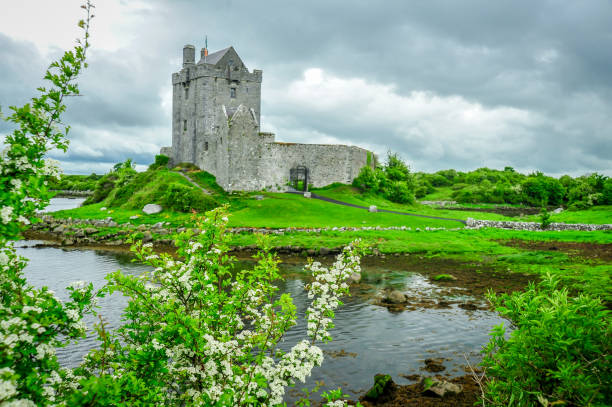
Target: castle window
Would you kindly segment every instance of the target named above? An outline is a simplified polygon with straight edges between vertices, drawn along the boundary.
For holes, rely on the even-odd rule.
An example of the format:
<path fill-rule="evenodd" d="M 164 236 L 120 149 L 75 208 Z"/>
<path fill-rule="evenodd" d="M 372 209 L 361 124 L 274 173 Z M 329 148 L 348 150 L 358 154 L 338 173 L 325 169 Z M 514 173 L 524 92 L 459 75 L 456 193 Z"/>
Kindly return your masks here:
<path fill-rule="evenodd" d="M 204 151 L 208 151 L 208 142 L 206 142 L 208 141 L 204 142 Z"/>
<path fill-rule="evenodd" d="M 187 120 L 184 120 L 184 125 L 183 130 L 186 131 L 187 131 Z"/>
<path fill-rule="evenodd" d="M 234 87 L 230 88 L 230 97 L 232 98 L 236 98 L 236 88 L 232 88 Z"/>
<path fill-rule="evenodd" d="M 189 95 L 189 87 L 185 87 L 185 99 L 188 99 Z"/>

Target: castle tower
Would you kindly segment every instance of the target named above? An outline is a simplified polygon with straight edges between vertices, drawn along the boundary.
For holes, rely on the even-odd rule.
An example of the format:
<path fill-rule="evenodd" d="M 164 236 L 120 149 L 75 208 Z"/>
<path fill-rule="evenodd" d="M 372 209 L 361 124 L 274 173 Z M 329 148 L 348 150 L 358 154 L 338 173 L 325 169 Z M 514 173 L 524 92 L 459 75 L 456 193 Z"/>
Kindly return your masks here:
<path fill-rule="evenodd" d="M 195 62 L 195 46 L 186 44 L 183 50 L 183 68 L 172 75 L 173 97 L 172 132 L 172 148 L 164 151 L 172 157 L 173 163 L 190 162 L 212 173 L 223 173 L 222 169 L 217 167 L 223 163 L 223 128 L 227 128 L 227 121 L 241 104 L 252 112 L 259 127 L 260 120 L 262 70 L 249 71 L 232 46 L 228 48 L 209 54 L 206 48 L 201 49 L 199 62 Z"/>

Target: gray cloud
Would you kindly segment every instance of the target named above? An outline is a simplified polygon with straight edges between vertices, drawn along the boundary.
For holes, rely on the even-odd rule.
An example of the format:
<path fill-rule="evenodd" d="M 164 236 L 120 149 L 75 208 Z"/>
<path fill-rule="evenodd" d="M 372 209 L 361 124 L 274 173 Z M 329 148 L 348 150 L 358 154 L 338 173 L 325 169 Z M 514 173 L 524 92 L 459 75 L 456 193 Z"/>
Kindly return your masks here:
<path fill-rule="evenodd" d="M 97 50 L 94 36 L 90 67 L 80 81 L 84 96 L 71 101 L 66 119 L 75 126 L 71 134 L 73 150 L 63 160 L 67 168 L 83 168 L 83 162 L 112 163 L 131 157 L 141 164 L 150 163 L 157 148 L 170 143 L 170 117 L 166 100 L 171 73 L 179 68 L 182 45 L 190 42 L 201 48 L 206 33 L 213 51 L 233 44 L 249 68 L 264 69 L 262 127 L 274 129 L 282 141 L 357 143 L 383 154 L 388 148 L 400 152 L 418 171 L 446 168 L 470 169 L 485 165 L 499 167 L 510 165 L 526 171 L 536 169 L 556 174 L 598 171 L 612 175 L 612 53 L 608 52 L 612 31 L 612 4 L 605 1 L 577 2 L 543 1 L 492 2 L 484 0 L 464 2 L 348 1 L 268 2 L 238 1 L 213 2 L 160 0 L 149 2 L 150 8 L 138 11 L 140 20 L 120 30 L 131 40 L 117 50 Z M 13 40 L 0 33 L 0 104 L 20 103 L 39 82 L 46 59 L 29 44 Z M 325 78 L 341 81 L 348 99 L 336 94 L 331 84 L 323 81 L 321 97 L 326 98 L 329 111 L 289 93 L 309 97 L 296 89 L 308 68 L 319 68 Z M 457 112 L 468 115 L 475 110 L 482 120 L 461 120 Z M 426 92 L 433 101 L 415 99 L 414 92 Z M 351 86 L 359 86 L 363 98 L 351 91 Z M 111 24 L 98 19 L 94 24 Z"/>

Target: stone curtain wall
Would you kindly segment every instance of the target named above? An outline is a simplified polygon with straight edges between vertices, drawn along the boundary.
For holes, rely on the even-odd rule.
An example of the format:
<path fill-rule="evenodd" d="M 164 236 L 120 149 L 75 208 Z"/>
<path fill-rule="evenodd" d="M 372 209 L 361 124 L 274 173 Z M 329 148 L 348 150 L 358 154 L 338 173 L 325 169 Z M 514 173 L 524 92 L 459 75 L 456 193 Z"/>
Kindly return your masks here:
<path fill-rule="evenodd" d="M 243 135 L 237 135 L 231 139 L 229 158 L 230 158 L 230 182 L 223 187 L 229 190 L 239 190 L 252 191 L 266 189 L 273 191 L 284 190 L 289 181 L 290 169 L 302 164 L 309 168 L 309 183 L 316 187 L 322 187 L 335 182 L 350 183 L 358 174 L 360 169 L 367 164 L 367 151 L 357 147 L 340 145 L 295 144 L 275 143 L 268 142 L 257 134 Z M 232 124 L 232 133 L 237 124 Z"/>
<path fill-rule="evenodd" d="M 309 182 L 314 187 L 322 187 L 337 182 L 349 184 L 357 177 L 361 168 L 367 165 L 367 151 L 358 147 L 342 145 L 296 144 L 270 143 L 263 147 L 263 155 L 261 165 L 261 173 L 269 186 L 280 185 L 285 185 L 289 180 L 290 169 L 300 165 L 306 166 L 309 170 Z"/>

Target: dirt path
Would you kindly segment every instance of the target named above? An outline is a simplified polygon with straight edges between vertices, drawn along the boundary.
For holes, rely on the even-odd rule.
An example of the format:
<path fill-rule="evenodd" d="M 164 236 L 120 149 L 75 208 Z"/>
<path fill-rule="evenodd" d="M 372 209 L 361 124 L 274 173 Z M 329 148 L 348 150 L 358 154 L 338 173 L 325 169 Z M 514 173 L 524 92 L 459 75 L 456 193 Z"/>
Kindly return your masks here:
<path fill-rule="evenodd" d="M 454 221 L 466 224 L 465 220 L 450 218 L 432 216 L 409 213 L 389 210 L 381 209 L 377 209 L 377 212 L 381 212 L 388 213 L 425 218 L 443 220 Z M 357 208 L 362 209 L 369 210 L 369 207 L 353 204 L 318 195 L 314 193 L 311 193 L 311 198 L 316 199 L 335 204 Z M 302 195 L 304 192 L 294 191 L 287 191 L 287 193 L 298 194 Z"/>

